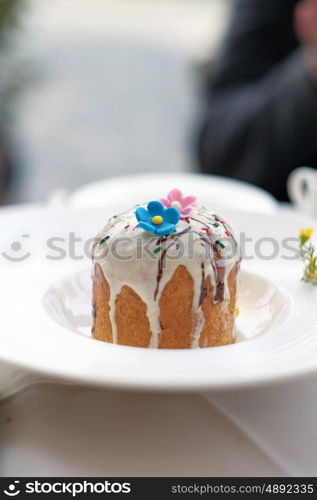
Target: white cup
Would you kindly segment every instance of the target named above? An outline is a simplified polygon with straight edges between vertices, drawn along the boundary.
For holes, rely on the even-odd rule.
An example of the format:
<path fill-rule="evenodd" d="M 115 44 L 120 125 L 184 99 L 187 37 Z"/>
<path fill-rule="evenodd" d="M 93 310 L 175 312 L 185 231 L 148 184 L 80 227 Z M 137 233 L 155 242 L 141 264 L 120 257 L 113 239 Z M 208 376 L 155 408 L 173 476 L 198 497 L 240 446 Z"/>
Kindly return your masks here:
<path fill-rule="evenodd" d="M 312 216 L 317 217 L 317 170 L 309 167 L 300 167 L 291 172 L 287 182 L 287 188 L 290 199 L 301 211 Z"/>

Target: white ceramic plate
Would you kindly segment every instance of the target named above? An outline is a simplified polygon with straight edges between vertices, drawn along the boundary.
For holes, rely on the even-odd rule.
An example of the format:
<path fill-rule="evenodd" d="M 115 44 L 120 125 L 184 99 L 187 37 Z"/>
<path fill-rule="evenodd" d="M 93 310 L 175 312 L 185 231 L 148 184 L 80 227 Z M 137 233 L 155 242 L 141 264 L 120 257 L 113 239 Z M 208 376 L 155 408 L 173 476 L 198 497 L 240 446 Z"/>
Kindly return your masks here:
<path fill-rule="evenodd" d="M 214 209 L 223 208 L 264 213 L 273 213 L 277 206 L 276 200 L 267 192 L 250 184 L 222 177 L 190 173 L 148 173 L 107 179 L 86 185 L 74 192 L 69 201 L 71 206 L 75 208 L 102 207 L 116 206 L 118 212 L 125 210 L 127 206 L 133 206 L 141 201 L 162 198 L 171 188 L 178 187 L 186 194 L 193 194 L 199 197 L 200 204 L 213 207 Z"/>
<path fill-rule="evenodd" d="M 88 258 L 82 255 L 82 242 L 76 242 L 73 258 L 63 256 L 57 245 L 68 253 L 74 234 L 84 242 L 95 234 L 111 213 L 101 210 L 40 210 L 35 208 L 23 215 L 17 211 L 0 213 L 0 230 L 3 252 L 0 265 L 0 298 L 2 305 L 0 321 L 0 358 L 57 378 L 95 385 L 126 388 L 160 390 L 213 390 L 269 383 L 305 374 L 317 369 L 317 304 L 316 289 L 300 281 L 301 265 L 298 261 L 287 260 L 293 253 L 286 250 L 285 237 L 296 237 L 300 226 L 313 225 L 312 220 L 276 214 L 272 216 L 225 211 L 222 214 L 236 230 L 238 236 L 244 233 L 253 240 L 248 243 L 243 268 L 240 301 L 241 314 L 238 321 L 239 339 L 250 338 L 227 347 L 186 350 L 160 350 L 136 348 L 106 344 L 87 337 L 90 321 L 89 313 L 90 303 Z M 272 259 L 251 258 L 256 245 L 265 258 L 271 253 L 273 244 L 280 246 L 279 255 Z M 22 262 L 13 262 L 24 255 L 29 255 Z M 23 246 L 11 245 L 14 238 Z"/>

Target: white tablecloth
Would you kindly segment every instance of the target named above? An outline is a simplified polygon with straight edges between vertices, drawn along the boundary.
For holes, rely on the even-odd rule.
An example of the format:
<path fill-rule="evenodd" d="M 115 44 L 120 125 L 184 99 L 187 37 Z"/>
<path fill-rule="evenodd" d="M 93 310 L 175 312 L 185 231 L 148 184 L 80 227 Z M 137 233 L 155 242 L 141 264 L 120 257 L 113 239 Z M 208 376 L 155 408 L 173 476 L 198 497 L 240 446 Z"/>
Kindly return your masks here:
<path fill-rule="evenodd" d="M 2 396 L 7 396 L 0 405 L 0 419 L 4 441 L 0 463 L 1 476 L 18 475 L 106 475 L 234 476 L 297 475 L 302 476 L 317 475 L 317 437 L 316 428 L 317 406 L 317 375 L 274 386 L 230 392 L 197 394 L 152 394 L 102 390 L 58 383 L 44 383 L 39 376 L 9 365 L 1 364 L 1 384 Z"/>
<path fill-rule="evenodd" d="M 0 409 L 1 432 L 3 441 L 0 462 L 0 476 L 28 475 L 39 476 L 205 476 L 235 476 L 280 475 L 284 472 L 257 446 L 202 396 L 190 394 L 148 394 L 98 390 L 81 387 L 52 384 L 41 384 L 22 391 L 2 402 Z"/>

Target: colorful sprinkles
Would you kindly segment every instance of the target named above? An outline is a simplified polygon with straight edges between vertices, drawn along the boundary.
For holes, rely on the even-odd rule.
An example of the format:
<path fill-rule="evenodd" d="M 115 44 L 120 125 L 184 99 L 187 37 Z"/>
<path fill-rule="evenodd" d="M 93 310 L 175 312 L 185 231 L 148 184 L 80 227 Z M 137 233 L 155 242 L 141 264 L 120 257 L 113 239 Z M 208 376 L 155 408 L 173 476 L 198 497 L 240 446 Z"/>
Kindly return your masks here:
<path fill-rule="evenodd" d="M 153 251 L 154 254 L 156 254 L 160 252 L 162 248 L 163 247 L 160 246 L 156 247 Z"/>
<path fill-rule="evenodd" d="M 100 245 L 101 245 L 111 237 L 108 235 L 106 236 L 100 241 Z"/>
<path fill-rule="evenodd" d="M 217 240 L 216 241 L 215 243 L 221 247 L 221 248 L 225 248 L 225 246 L 221 241 Z"/>

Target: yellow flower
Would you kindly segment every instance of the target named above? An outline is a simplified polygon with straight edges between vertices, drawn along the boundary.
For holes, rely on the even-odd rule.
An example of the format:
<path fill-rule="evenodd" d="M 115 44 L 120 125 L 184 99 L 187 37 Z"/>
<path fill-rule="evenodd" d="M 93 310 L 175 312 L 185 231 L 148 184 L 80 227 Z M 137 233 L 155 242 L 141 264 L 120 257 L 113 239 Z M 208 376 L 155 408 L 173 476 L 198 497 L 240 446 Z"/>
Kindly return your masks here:
<path fill-rule="evenodd" d="M 299 236 L 302 241 L 305 242 L 309 240 L 314 232 L 313 228 L 302 228 L 300 231 L 300 232 Z"/>

